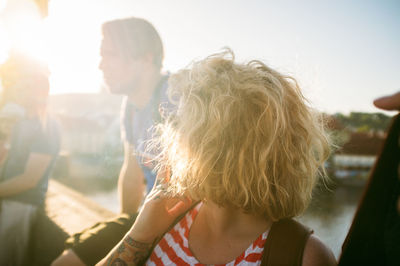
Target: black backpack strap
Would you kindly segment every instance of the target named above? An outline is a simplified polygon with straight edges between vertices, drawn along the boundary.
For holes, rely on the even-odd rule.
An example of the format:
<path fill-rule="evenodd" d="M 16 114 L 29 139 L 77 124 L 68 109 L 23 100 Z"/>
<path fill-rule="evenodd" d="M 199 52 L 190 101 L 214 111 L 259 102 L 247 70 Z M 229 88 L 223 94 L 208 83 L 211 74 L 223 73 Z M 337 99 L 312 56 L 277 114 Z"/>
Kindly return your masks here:
<path fill-rule="evenodd" d="M 261 264 L 263 266 L 301 266 L 305 245 L 309 237 L 313 231 L 300 223 L 292 219 L 282 219 L 272 224 L 265 244 Z"/>

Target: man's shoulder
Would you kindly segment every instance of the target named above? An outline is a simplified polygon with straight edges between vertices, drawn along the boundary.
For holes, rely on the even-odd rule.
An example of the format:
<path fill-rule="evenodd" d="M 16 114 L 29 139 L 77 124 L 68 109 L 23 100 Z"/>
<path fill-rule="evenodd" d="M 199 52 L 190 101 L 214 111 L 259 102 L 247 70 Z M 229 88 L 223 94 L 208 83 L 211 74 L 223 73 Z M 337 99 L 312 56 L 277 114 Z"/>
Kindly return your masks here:
<path fill-rule="evenodd" d="M 158 107 L 160 108 L 157 110 L 161 112 L 161 116 L 165 116 L 172 112 L 175 108 L 176 110 L 176 106 L 171 100 L 168 93 L 169 83 L 168 85 L 168 80 L 170 76 L 170 74 L 168 71 L 163 77 L 163 81 L 161 85 L 161 94 L 159 100 Z"/>

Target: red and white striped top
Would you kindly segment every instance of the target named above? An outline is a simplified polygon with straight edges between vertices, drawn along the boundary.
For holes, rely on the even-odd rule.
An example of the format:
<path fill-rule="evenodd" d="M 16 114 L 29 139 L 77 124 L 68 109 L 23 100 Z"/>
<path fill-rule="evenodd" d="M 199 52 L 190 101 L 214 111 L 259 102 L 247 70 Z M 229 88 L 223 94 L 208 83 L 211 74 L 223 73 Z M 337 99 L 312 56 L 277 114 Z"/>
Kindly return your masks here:
<path fill-rule="evenodd" d="M 202 204 L 201 202 L 197 206 L 187 213 L 183 219 L 179 222 L 167 233 L 164 236 L 154 249 L 150 257 L 145 265 L 206 265 L 199 262 L 194 256 L 189 248 L 188 237 L 190 228 Z M 226 264 L 230 266 L 237 265 L 260 265 L 264 246 L 268 234 L 268 230 L 262 234 L 238 257 L 234 260 Z"/>

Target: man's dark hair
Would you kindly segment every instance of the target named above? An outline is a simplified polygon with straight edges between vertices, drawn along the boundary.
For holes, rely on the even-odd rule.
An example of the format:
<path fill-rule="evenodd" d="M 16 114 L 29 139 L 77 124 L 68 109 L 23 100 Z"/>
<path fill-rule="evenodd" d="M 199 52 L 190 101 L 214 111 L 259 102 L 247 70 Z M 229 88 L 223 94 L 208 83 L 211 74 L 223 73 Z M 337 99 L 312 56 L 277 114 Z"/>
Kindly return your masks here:
<path fill-rule="evenodd" d="M 154 64 L 161 69 L 164 55 L 162 42 L 160 37 L 153 25 L 144 19 L 131 17 L 129 18 L 120 19 L 109 21 L 103 24 L 102 30 L 104 36 L 110 37 L 115 43 L 115 44 L 125 56 L 133 58 L 139 58 L 149 53 L 153 55 L 154 59 Z"/>

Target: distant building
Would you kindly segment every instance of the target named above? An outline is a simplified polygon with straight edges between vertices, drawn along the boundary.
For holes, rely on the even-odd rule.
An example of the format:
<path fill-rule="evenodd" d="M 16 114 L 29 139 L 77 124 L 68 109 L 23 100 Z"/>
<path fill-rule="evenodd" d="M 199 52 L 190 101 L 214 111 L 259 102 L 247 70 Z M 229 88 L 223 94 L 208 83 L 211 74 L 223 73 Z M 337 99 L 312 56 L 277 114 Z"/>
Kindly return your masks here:
<path fill-rule="evenodd" d="M 53 175 L 58 178 L 112 178 L 116 177 L 123 159 L 122 147 L 122 143 L 120 139 L 120 107 L 122 98 L 113 95 L 102 93 L 97 94 L 73 94 L 51 95 L 49 101 L 48 109 L 51 114 L 58 119 L 61 127 L 62 145 L 62 150 Z"/>
<path fill-rule="evenodd" d="M 374 164 L 378 154 L 382 148 L 385 137 L 385 134 L 381 133 L 359 132 L 350 132 L 349 140 L 344 144 L 334 156 L 333 160 L 335 169 L 335 175 L 338 179 L 349 178 L 359 178 L 365 180 Z"/>
<path fill-rule="evenodd" d="M 112 95 L 103 93 L 104 94 L 69 94 L 51 95 L 49 101 L 49 112 L 59 120 L 62 130 L 62 150 L 69 153 L 82 154 L 101 154 L 106 148 L 120 143 L 119 130 L 119 117 L 121 97 L 116 97 Z"/>

